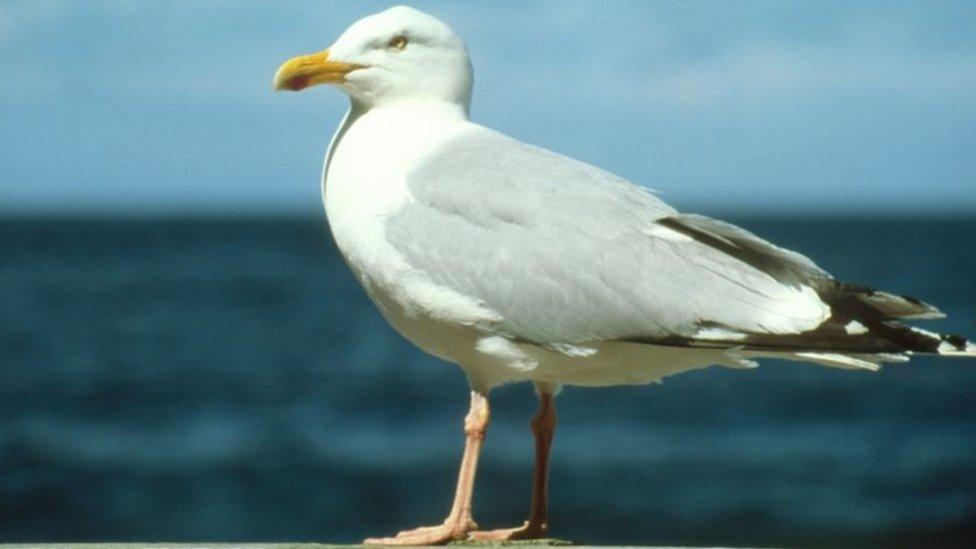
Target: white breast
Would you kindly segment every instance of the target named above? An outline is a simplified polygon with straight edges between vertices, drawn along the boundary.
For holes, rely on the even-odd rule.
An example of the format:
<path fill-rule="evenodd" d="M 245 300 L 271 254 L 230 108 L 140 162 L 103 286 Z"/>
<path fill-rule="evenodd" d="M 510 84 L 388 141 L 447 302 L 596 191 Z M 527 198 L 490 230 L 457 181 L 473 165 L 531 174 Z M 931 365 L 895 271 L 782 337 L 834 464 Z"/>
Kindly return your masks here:
<path fill-rule="evenodd" d="M 432 282 L 425 272 L 413 268 L 384 238 L 384 221 L 413 199 L 407 187 L 406 176 L 411 167 L 445 140 L 465 128 L 466 121 L 462 113 L 432 109 L 419 109 L 415 106 L 408 108 L 386 107 L 358 115 L 352 112 L 332 143 L 324 171 L 323 196 L 327 217 L 338 247 L 353 272 L 389 322 L 403 335 L 431 354 L 456 362 L 460 360 L 458 345 L 468 348 L 472 346 L 462 334 L 473 326 L 497 321 L 500 317 L 475 300 Z"/>

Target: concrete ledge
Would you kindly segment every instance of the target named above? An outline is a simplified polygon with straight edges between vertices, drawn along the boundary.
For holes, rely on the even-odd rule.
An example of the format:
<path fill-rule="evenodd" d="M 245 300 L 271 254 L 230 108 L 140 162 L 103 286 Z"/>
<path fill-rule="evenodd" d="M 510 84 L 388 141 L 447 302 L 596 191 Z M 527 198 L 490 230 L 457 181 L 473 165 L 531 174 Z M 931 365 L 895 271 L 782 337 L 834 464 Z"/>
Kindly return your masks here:
<path fill-rule="evenodd" d="M 231 549 L 236 548 L 251 549 L 375 549 L 375 546 L 361 545 L 335 545 L 323 543 L 13 543 L 11 544 L 0 544 L 0 549 Z M 555 545 L 566 545 L 566 542 L 558 543 L 519 542 L 489 543 L 480 542 L 472 543 L 462 543 L 450 544 L 455 546 L 483 547 L 487 546 L 498 547 L 551 547 Z M 632 545 L 572 545 L 573 549 L 705 549 L 688 547 L 655 547 Z M 722 549 L 715 547 L 711 549 Z"/>

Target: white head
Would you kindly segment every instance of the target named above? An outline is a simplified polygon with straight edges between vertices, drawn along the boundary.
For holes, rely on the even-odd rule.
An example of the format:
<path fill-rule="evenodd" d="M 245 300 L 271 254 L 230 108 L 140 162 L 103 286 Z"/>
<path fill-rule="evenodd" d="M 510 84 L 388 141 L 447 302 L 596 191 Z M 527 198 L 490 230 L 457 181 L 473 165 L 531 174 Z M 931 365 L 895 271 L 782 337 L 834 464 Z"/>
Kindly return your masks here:
<path fill-rule="evenodd" d="M 346 30 L 330 48 L 319 53 L 297 57 L 284 63 L 275 75 L 274 89 L 297 91 L 313 85 L 325 83 L 332 84 L 347 93 L 355 104 L 365 108 L 406 100 L 431 100 L 460 105 L 467 111 L 470 102 L 473 74 L 466 47 L 462 39 L 442 21 L 410 7 L 397 6 L 359 20 Z"/>

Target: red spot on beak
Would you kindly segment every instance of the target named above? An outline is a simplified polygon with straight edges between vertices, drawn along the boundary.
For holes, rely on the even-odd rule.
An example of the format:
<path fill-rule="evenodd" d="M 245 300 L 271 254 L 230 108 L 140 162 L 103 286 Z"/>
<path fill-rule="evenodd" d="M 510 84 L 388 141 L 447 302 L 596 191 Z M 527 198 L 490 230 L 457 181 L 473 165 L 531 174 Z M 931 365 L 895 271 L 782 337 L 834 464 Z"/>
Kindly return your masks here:
<path fill-rule="evenodd" d="M 285 88 L 291 91 L 299 91 L 307 87 L 310 79 L 308 76 L 303 75 L 299 75 L 289 79 L 284 84 L 284 88 Z"/>

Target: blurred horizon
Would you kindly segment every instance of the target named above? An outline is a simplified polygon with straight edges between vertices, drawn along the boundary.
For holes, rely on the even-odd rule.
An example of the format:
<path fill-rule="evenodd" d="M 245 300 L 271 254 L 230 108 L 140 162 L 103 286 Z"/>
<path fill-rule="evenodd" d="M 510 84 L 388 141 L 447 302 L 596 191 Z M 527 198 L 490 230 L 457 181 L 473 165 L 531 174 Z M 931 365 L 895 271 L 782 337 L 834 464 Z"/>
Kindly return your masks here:
<path fill-rule="evenodd" d="M 723 215 L 804 216 L 967 216 L 976 209 L 976 32 L 976 4 L 969 2 L 815 2 L 773 3 L 567 2 L 464 4 L 422 1 L 409 4 L 446 20 L 468 43 L 477 76 L 471 118 L 515 137 L 591 163 L 656 190 L 678 209 Z M 276 4 L 113 1 L 96 2 L 12 1 L 0 5 L 0 127 L 0 216 L 320 216 L 319 179 L 324 151 L 347 105 L 337 90 L 315 89 L 299 94 L 272 94 L 269 81 L 279 63 L 294 55 L 325 48 L 353 21 L 391 6 L 392 2 L 293 2 Z"/>

